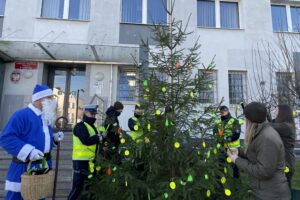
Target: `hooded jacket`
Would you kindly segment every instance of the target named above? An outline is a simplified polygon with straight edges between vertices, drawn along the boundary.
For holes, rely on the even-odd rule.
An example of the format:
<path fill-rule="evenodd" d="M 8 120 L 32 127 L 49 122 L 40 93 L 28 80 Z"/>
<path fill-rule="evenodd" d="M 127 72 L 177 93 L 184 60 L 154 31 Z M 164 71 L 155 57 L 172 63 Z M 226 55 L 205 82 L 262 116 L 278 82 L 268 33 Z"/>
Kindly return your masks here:
<path fill-rule="evenodd" d="M 119 134 L 120 129 L 118 117 L 120 114 L 121 113 L 117 112 L 113 106 L 112 106 L 108 108 L 106 112 L 106 118 L 104 122 L 104 128 L 107 129 L 107 137 L 110 143 L 111 142 L 117 149 L 120 143 L 120 139 Z"/>

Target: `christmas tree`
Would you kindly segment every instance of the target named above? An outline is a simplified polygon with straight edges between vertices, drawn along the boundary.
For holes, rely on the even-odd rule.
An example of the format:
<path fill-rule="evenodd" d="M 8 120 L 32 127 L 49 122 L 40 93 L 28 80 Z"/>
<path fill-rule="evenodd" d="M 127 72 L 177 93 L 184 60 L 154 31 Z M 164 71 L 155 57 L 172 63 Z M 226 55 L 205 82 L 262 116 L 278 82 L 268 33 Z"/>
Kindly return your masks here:
<path fill-rule="evenodd" d="M 89 181 L 89 189 L 87 193 L 95 199 L 150 199 L 227 199 L 243 199 L 247 190 L 240 185 L 240 180 L 233 180 L 231 164 L 229 159 L 225 162 L 220 162 L 220 158 L 223 158 L 225 154 L 222 139 L 212 135 L 212 130 L 215 122 L 218 118 L 218 108 L 220 104 L 208 105 L 204 100 L 203 91 L 213 88 L 213 80 L 207 76 L 214 68 L 213 61 L 207 66 L 201 65 L 199 52 L 200 45 L 196 42 L 191 48 L 181 48 L 190 33 L 187 33 L 187 25 L 183 26 L 182 21 L 177 21 L 172 17 L 174 5 L 174 1 L 172 1 L 167 11 L 169 18 L 168 26 L 164 25 L 153 25 L 153 39 L 158 43 L 154 48 L 150 48 L 148 44 L 144 42 L 150 56 L 149 62 L 145 62 L 141 65 L 136 65 L 140 76 L 139 86 L 141 105 L 145 110 L 140 120 L 140 125 L 135 127 L 136 130 L 143 130 L 143 135 L 134 142 L 128 134 L 122 134 L 120 149 L 118 151 L 122 158 L 121 164 L 113 160 L 106 160 L 100 154 L 95 163 L 95 174 Z M 151 69 L 148 65 L 155 66 Z M 199 66 L 202 67 L 198 73 Z"/>

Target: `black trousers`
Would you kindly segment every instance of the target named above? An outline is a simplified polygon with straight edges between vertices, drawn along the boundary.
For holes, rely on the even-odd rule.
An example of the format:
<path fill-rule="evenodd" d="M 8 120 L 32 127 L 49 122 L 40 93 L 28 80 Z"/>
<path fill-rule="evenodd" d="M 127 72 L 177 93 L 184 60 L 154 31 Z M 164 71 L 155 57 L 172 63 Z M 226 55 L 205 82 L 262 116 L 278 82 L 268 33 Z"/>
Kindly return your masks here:
<path fill-rule="evenodd" d="M 73 161 L 73 179 L 72 188 L 70 193 L 68 197 L 68 200 L 75 200 L 79 199 L 80 196 L 82 191 L 84 190 L 84 183 L 87 179 L 87 175 L 89 168 L 89 161 Z"/>

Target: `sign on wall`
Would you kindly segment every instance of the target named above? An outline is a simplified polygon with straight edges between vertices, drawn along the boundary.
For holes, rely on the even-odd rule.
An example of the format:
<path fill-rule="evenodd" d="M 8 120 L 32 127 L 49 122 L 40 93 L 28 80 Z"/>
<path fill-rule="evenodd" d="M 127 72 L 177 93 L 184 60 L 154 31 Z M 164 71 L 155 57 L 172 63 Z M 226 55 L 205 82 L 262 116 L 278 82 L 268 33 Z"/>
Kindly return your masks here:
<path fill-rule="evenodd" d="M 15 69 L 29 69 L 33 70 L 37 69 L 38 63 L 36 62 L 15 62 Z"/>

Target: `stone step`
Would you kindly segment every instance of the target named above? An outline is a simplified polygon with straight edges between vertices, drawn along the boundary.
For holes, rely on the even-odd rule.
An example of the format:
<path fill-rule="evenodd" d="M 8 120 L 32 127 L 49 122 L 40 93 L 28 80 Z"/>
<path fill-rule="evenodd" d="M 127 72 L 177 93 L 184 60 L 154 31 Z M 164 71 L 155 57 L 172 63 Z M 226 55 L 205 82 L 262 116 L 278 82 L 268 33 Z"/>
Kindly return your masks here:
<path fill-rule="evenodd" d="M 59 200 L 66 200 L 70 191 L 70 189 L 57 189 L 56 192 L 56 198 L 54 199 Z M 0 193 L 0 199 L 4 199 L 4 190 L 1 190 Z M 52 197 L 48 197 L 50 198 L 46 198 L 46 200 L 52 200 Z"/>

